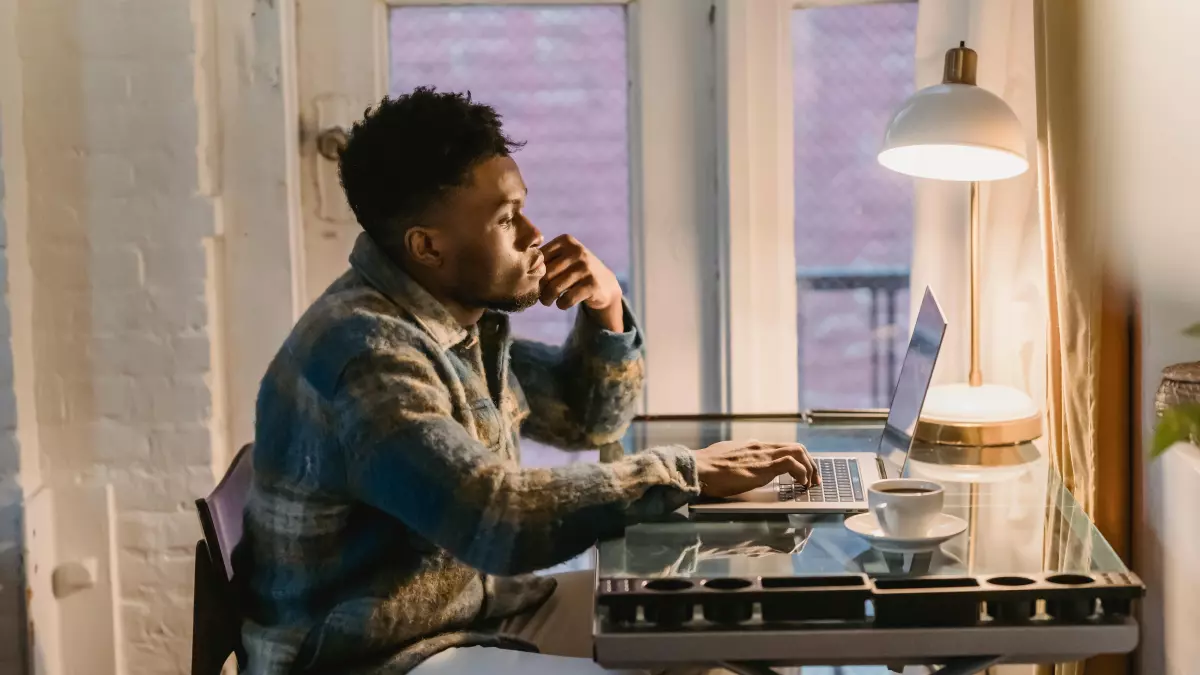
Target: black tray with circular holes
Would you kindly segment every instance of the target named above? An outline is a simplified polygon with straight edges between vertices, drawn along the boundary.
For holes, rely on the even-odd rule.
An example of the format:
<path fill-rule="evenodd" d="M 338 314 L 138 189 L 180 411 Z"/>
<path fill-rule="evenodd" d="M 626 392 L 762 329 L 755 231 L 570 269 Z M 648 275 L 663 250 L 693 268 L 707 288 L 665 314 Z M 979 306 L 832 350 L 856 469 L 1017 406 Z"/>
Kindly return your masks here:
<path fill-rule="evenodd" d="M 827 625 L 840 622 L 857 627 L 896 628 L 1083 623 L 1120 619 L 1130 615 L 1134 602 L 1145 595 L 1144 584 L 1132 573 L 1101 573 L 1089 574 L 1049 573 L 1034 575 L 1001 575 L 976 577 L 924 576 L 905 578 L 872 579 L 863 574 L 787 577 L 658 578 L 654 579 L 599 578 L 596 601 L 607 624 L 628 629 L 724 628 L 785 623 Z"/>

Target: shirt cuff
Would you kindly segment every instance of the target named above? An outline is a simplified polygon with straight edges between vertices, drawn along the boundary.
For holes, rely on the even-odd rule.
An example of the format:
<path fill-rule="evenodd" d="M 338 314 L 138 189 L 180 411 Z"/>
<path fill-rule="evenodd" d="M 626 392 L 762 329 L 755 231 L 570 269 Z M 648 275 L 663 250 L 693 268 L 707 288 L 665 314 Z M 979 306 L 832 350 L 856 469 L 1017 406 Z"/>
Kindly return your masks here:
<path fill-rule="evenodd" d="M 697 497 L 700 493 L 700 486 L 697 471 L 694 452 L 683 446 L 674 445 L 652 448 L 646 451 L 660 457 L 667 466 L 671 476 L 671 484 L 689 497 Z"/>
<path fill-rule="evenodd" d="M 701 495 L 693 451 L 681 446 L 663 446 L 645 450 L 642 454 L 651 455 L 666 467 L 668 474 L 667 483 L 649 487 L 643 495 L 630 506 L 626 513 L 627 523 L 633 523 L 659 519 L 667 516 L 682 507 L 695 501 Z"/>
<path fill-rule="evenodd" d="M 630 361 L 640 357 L 644 344 L 643 334 L 634 315 L 626 301 L 622 298 L 622 319 L 625 331 L 620 333 L 614 332 L 601 327 L 586 308 L 581 306 L 577 314 L 573 335 L 580 345 L 586 348 L 589 354 L 604 360 L 614 362 Z"/>

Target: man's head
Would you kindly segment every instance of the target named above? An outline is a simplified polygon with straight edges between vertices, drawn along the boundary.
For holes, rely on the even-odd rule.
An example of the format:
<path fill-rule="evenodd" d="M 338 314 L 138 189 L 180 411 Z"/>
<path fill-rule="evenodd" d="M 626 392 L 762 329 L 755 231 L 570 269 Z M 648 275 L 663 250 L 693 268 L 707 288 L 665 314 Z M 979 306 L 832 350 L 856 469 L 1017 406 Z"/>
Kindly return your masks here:
<path fill-rule="evenodd" d="M 353 126 L 339 162 L 340 179 L 350 205 L 362 227 L 391 257 L 437 297 L 470 310 L 489 308 L 516 312 L 535 303 L 544 269 L 539 249 L 543 236 L 522 213 L 527 190 L 511 153 L 522 145 L 504 135 L 499 116 L 493 108 L 472 101 L 469 94 L 439 93 L 430 88 L 420 88 L 394 99 L 386 98 Z"/>

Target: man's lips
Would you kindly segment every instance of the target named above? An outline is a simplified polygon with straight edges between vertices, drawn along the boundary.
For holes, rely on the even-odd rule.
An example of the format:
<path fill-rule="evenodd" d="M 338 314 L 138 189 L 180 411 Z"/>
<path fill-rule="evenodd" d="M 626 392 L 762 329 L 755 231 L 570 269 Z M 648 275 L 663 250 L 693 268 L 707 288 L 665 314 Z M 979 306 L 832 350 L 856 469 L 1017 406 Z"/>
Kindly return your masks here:
<path fill-rule="evenodd" d="M 529 274 L 541 273 L 545 271 L 545 259 L 544 255 L 539 251 L 528 270 Z"/>

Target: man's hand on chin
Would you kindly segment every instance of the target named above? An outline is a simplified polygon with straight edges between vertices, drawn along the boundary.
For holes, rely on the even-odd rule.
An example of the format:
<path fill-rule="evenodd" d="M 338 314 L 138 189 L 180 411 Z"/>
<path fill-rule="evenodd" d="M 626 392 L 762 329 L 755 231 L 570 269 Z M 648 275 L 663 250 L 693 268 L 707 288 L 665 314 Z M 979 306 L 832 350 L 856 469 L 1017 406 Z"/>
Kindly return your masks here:
<path fill-rule="evenodd" d="M 612 332 L 621 333 L 625 331 L 623 316 L 622 291 L 615 275 L 606 265 L 571 235 L 561 235 L 543 246 L 541 250 L 545 257 L 546 272 L 541 282 L 540 302 L 547 307 L 553 305 L 565 310 L 582 303 L 595 321 L 602 327 Z"/>

